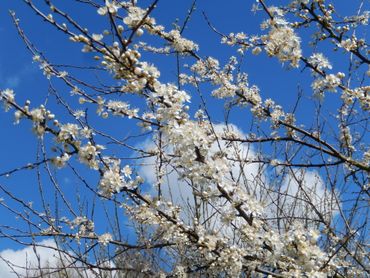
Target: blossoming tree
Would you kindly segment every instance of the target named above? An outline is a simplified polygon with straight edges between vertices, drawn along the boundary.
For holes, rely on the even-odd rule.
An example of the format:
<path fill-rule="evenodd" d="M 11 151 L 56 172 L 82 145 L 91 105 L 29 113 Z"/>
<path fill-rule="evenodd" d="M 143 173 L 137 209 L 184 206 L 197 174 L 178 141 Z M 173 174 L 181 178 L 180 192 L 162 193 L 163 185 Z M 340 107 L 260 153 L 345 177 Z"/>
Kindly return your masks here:
<path fill-rule="evenodd" d="M 237 52 L 225 61 L 208 55 L 207 48 L 186 37 L 186 30 L 196 12 L 197 1 L 191 1 L 185 17 L 171 27 L 161 25 L 161 1 L 110 1 L 76 0 L 75 4 L 94 11 L 93 32 L 68 11 L 49 0 L 40 1 L 22 0 L 34 13 L 73 44 L 78 44 L 91 60 L 86 66 L 56 64 L 29 39 L 14 11 L 10 14 L 20 37 L 49 82 L 45 103 L 34 103 L 31 95 L 24 101 L 19 101 L 13 88 L 2 88 L 0 98 L 6 111 L 14 113 L 15 123 L 30 122 L 39 147 L 35 161 L 14 169 L 2 169 L 0 187 L 3 197 L 1 206 L 20 220 L 18 224 L 1 223 L 1 236 L 32 248 L 36 255 L 41 247 L 49 248 L 56 259 L 23 265 L 4 259 L 12 272 L 33 277 L 342 277 L 364 277 L 370 273 L 368 232 L 370 151 L 368 146 L 370 98 L 368 82 L 370 74 L 366 28 L 369 16 L 365 1 L 359 1 L 356 14 L 341 14 L 334 5 L 324 0 L 290 0 L 283 6 L 272 6 L 273 1 L 245 1 L 262 18 L 259 35 L 245 31 L 222 34 L 222 23 L 203 15 L 206 27 L 222 44 Z M 285 92 L 296 100 L 293 109 L 281 105 L 276 93 L 265 91 L 246 74 L 254 68 L 244 68 L 243 63 L 251 56 L 281 65 L 285 75 L 300 71 L 309 85 L 298 92 Z M 38 178 L 29 187 L 39 195 L 33 204 L 11 190 L 18 185 L 11 181 L 15 175 L 28 175 L 33 170 Z M 314 108 L 304 124 L 299 112 L 302 102 L 310 102 Z M 76 193 L 71 194 L 59 180 L 64 176 L 73 177 Z M 211 105 L 223 104 L 223 120 L 212 120 L 220 115 Z M 176 61 L 176 75 L 165 70 L 168 62 Z M 235 116 L 247 119 L 244 126 Z M 52 244 L 43 244 L 45 239 L 52 240 Z"/>

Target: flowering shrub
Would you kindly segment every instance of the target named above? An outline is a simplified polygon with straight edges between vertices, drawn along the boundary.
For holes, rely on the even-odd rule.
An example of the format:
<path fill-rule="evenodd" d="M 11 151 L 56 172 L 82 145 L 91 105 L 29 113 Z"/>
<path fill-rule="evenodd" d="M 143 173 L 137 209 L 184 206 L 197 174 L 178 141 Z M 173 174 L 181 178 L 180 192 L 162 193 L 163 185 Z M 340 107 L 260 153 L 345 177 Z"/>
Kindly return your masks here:
<path fill-rule="evenodd" d="M 82 78 L 50 61 L 31 43 L 13 12 L 12 17 L 21 37 L 45 76 L 50 80 L 52 95 L 69 116 L 60 116 L 47 104 L 33 106 L 29 99 L 21 106 L 12 88 L 4 88 L 0 94 L 5 111 L 14 111 L 15 124 L 29 120 L 42 148 L 36 162 L 0 174 L 8 177 L 20 171 L 36 170 L 42 203 L 40 207 L 22 201 L 0 184 L 0 189 L 8 198 L 21 204 L 26 212 L 11 211 L 28 224 L 29 228 L 11 228 L 2 235 L 15 240 L 19 234 L 34 241 L 46 237 L 52 237 L 56 243 L 52 248 L 60 253 L 60 263 L 49 268 L 33 266 L 35 273 L 51 276 L 68 268 L 84 270 L 81 277 L 199 277 L 358 277 L 369 274 L 368 217 L 370 157 L 367 143 L 370 100 L 368 81 L 369 75 L 368 43 L 361 36 L 361 26 L 367 25 L 369 14 L 360 6 L 357 15 L 340 16 L 333 5 L 321 0 L 290 1 L 286 6 L 275 7 L 262 0 L 253 5 L 253 10 L 263 16 L 260 34 L 248 34 L 248 30 L 223 35 L 205 15 L 209 30 L 219 36 L 220 43 L 237 51 L 225 63 L 220 59 L 202 54 L 208 49 L 184 35 L 187 24 L 196 11 L 194 1 L 183 27 L 175 25 L 172 30 L 161 24 L 161 16 L 154 18 L 158 0 L 147 6 L 145 1 L 84 1 L 86 7 L 93 8 L 97 19 L 107 23 L 110 28 L 94 34 L 51 1 L 44 1 L 51 11 L 49 15 L 31 1 L 23 0 L 35 13 L 93 58 L 93 67 L 102 74 L 94 80 Z M 243 70 L 243 60 L 250 55 L 271 57 L 270 63 L 280 63 L 289 71 L 310 72 L 309 99 L 319 107 L 309 118 L 310 122 L 304 126 L 299 115 L 300 94 L 294 110 L 283 107 L 276 92 L 266 92 Z M 58 171 L 74 176 L 77 183 L 84 188 L 77 198 L 64 191 L 58 181 Z M 173 55 L 177 60 L 177 75 L 173 82 L 165 82 L 163 65 L 151 61 Z M 254 122 L 247 134 L 231 117 L 233 112 Z M 211 106 L 222 101 L 225 108 L 225 121 L 220 123 L 213 120 L 215 113 Z M 347 74 L 335 69 L 336 59 L 348 59 L 350 66 Z M 42 188 L 50 185 L 55 191 L 55 203 L 49 202 Z M 72 92 L 69 96 L 55 88 L 54 82 L 60 82 Z M 336 98 L 338 109 L 326 103 L 327 98 Z M 22 269 L 14 265 L 13 270 L 22 274 Z M 310 38 L 304 35 L 307 29 L 312 33 Z M 321 107 L 331 110 L 325 115 Z M 1 205 L 10 208 L 5 199 Z M 42 177 L 49 177 L 45 185 Z M 333 59 L 334 51 L 340 58 Z"/>

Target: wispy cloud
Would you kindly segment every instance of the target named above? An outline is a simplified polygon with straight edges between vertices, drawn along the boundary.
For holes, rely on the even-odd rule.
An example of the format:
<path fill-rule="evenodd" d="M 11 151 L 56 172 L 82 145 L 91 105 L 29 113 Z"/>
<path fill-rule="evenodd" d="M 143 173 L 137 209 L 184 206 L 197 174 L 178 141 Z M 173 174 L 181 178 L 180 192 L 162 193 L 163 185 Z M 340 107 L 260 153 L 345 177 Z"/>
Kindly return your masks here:
<path fill-rule="evenodd" d="M 23 77 L 24 78 L 25 78 L 30 75 L 36 73 L 37 69 L 36 65 L 30 64 L 31 65 L 26 65 L 21 68 L 16 74 L 9 73 L 2 68 L 0 68 L 0 88 L 8 88 L 15 89 L 21 85 Z"/>

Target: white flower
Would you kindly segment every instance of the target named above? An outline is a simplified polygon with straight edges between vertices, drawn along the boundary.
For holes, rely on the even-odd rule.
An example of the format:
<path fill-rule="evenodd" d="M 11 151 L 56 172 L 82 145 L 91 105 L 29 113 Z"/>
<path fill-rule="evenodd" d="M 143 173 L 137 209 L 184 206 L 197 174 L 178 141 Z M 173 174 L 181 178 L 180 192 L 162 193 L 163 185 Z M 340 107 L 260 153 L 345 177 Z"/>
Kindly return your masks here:
<path fill-rule="evenodd" d="M 80 130 L 80 133 L 81 137 L 89 139 L 87 138 L 90 138 L 93 133 L 93 131 L 87 127 L 85 126 L 84 128 Z"/>
<path fill-rule="evenodd" d="M 336 89 L 341 83 L 340 77 L 342 76 L 339 72 L 339 76 L 338 75 L 330 74 L 327 75 L 323 78 L 318 78 L 314 80 L 311 86 L 316 94 L 324 91 L 336 92 Z"/>
<path fill-rule="evenodd" d="M 68 76 L 68 72 L 66 71 L 61 71 L 60 73 L 59 71 L 58 77 L 61 78 L 66 78 L 64 77 Z"/>
<path fill-rule="evenodd" d="M 87 165 L 91 168 L 97 170 L 98 168 L 98 161 L 96 160 L 96 156 L 100 153 L 99 150 L 103 149 L 103 147 L 99 145 L 93 146 L 89 141 L 86 146 L 80 147 L 78 152 L 79 158 L 81 162 Z"/>
<path fill-rule="evenodd" d="M 22 111 L 17 110 L 17 111 L 14 112 L 14 118 L 15 116 L 14 124 L 18 124 L 21 118 L 25 116 L 24 115 Z"/>
<path fill-rule="evenodd" d="M 123 188 L 130 188 L 135 187 L 141 183 L 141 180 L 137 177 L 134 181 L 130 180 L 131 178 L 132 171 L 129 165 L 126 165 L 121 171 L 120 166 L 121 161 L 119 159 L 115 159 L 107 157 L 103 157 L 106 167 L 102 176 L 99 183 L 99 188 L 102 195 L 109 197 L 116 193 L 121 192 Z"/>
<path fill-rule="evenodd" d="M 74 220 L 70 222 L 68 220 L 70 227 L 70 229 L 73 229 L 78 228 L 78 232 L 75 236 L 77 237 L 77 239 L 82 235 L 86 235 L 90 236 L 93 232 L 95 227 L 94 222 L 86 218 L 88 217 L 85 216 L 77 216 Z"/>
<path fill-rule="evenodd" d="M 332 66 L 326 57 L 321 53 L 313 53 L 308 60 L 309 63 L 313 66 L 320 70 L 327 68 L 328 69 L 332 69 Z"/>
<path fill-rule="evenodd" d="M 99 183 L 99 187 L 101 191 L 104 196 L 109 196 L 113 194 L 114 193 L 119 192 L 124 185 L 124 181 L 118 169 L 113 167 L 112 168 L 105 171 Z"/>
<path fill-rule="evenodd" d="M 58 134 L 58 136 L 57 138 L 59 142 L 63 142 L 69 140 L 75 140 L 78 136 L 80 128 L 79 128 L 77 124 L 72 124 L 69 123 L 62 125 Z"/>
<path fill-rule="evenodd" d="M 31 118 L 32 116 L 32 121 L 39 123 L 45 120 L 45 110 L 41 108 L 36 108 L 30 111 Z"/>
<path fill-rule="evenodd" d="M 193 41 L 183 38 L 178 30 L 173 30 L 168 33 L 168 34 L 170 38 L 172 41 L 172 45 L 175 50 L 179 52 L 195 51 L 199 49 L 198 45 L 193 42 Z"/>
<path fill-rule="evenodd" d="M 116 2 L 117 1 L 113 1 L 112 3 L 108 0 L 105 1 L 105 6 L 98 9 L 97 11 L 99 15 L 105 15 L 109 12 L 111 14 L 115 15 L 120 7 Z"/>
<path fill-rule="evenodd" d="M 103 35 L 99 34 L 92 34 L 92 38 L 96 41 L 99 41 L 103 39 Z"/>
<path fill-rule="evenodd" d="M 341 41 L 340 45 L 339 46 L 344 48 L 344 49 L 348 51 L 352 51 L 356 49 L 357 47 L 357 42 L 355 38 L 351 38 L 353 39 L 348 39 Z"/>
<path fill-rule="evenodd" d="M 109 244 L 109 242 L 113 239 L 111 234 L 109 233 L 105 233 L 101 235 L 98 238 L 98 242 L 103 245 L 105 246 Z"/>
<path fill-rule="evenodd" d="M 15 95 L 13 90 L 10 89 L 6 89 L 0 92 L 0 100 L 4 100 L 4 107 L 5 111 L 8 111 L 10 108 L 11 107 L 9 103 L 13 103 L 15 100 Z"/>
<path fill-rule="evenodd" d="M 261 53 L 262 49 L 259 47 L 255 47 L 254 49 L 253 47 L 252 54 L 257 55 L 260 53 Z"/>
<path fill-rule="evenodd" d="M 33 57 L 33 61 L 38 62 L 42 59 L 41 58 L 40 55 L 34 55 Z"/>
<path fill-rule="evenodd" d="M 6 97 L 4 98 L 10 102 L 14 102 L 15 96 L 14 91 L 10 89 L 6 89 L 1 92 L 2 97 Z"/>
<path fill-rule="evenodd" d="M 85 117 L 85 112 L 81 110 L 77 110 L 73 112 L 73 116 L 77 119 L 79 119 Z"/>
<path fill-rule="evenodd" d="M 127 15 L 123 20 L 124 23 L 130 27 L 133 28 L 137 27 L 137 26 L 143 19 L 147 13 L 147 11 L 140 8 L 141 7 L 134 6 L 130 6 L 127 10 L 128 14 Z M 156 23 L 155 22 L 154 19 L 153 19 L 148 16 L 147 16 L 144 21 L 143 24 L 148 24 L 152 25 Z"/>
<path fill-rule="evenodd" d="M 125 177 L 130 178 L 132 173 L 132 170 L 129 165 L 126 165 L 122 170 L 122 171 L 125 176 Z"/>
<path fill-rule="evenodd" d="M 51 161 L 57 168 L 61 168 L 65 166 L 66 162 L 70 159 L 70 155 L 66 153 L 65 153 L 61 156 L 59 156 L 52 159 Z"/>
<path fill-rule="evenodd" d="M 263 39 L 267 42 L 265 47 L 267 54 L 271 56 L 275 56 L 282 62 L 290 61 L 291 66 L 298 67 L 298 63 L 301 56 L 300 38 L 297 36 L 292 28 L 287 26 L 280 27 L 272 27 L 272 28 L 267 37 Z"/>
<path fill-rule="evenodd" d="M 120 101 L 114 101 L 110 100 L 107 104 L 107 108 L 112 111 L 113 115 L 120 116 L 127 116 L 130 118 L 139 116 L 138 115 L 138 109 L 130 109 L 128 103 Z"/>

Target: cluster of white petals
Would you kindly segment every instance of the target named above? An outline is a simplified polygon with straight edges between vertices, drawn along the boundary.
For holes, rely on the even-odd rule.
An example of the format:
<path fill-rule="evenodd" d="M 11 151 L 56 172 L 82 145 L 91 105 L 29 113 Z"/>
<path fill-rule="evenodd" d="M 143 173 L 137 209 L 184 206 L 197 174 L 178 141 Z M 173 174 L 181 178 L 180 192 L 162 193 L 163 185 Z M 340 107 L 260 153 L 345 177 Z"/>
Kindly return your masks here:
<path fill-rule="evenodd" d="M 155 24 L 155 20 L 147 15 L 147 11 L 137 6 L 129 6 L 127 9 L 127 15 L 123 20 L 124 23 L 130 27 L 134 28 L 138 26 L 140 22 L 142 24 L 147 24 L 151 25 Z"/>
<path fill-rule="evenodd" d="M 309 57 L 308 61 L 311 65 L 320 70 L 325 69 L 332 69 L 332 66 L 327 58 L 321 53 L 314 53 Z"/>
<path fill-rule="evenodd" d="M 339 74 L 329 74 L 324 77 L 320 77 L 315 79 L 311 85 L 314 92 L 318 94 L 324 92 L 324 91 L 335 92 L 337 91 L 337 87 L 341 84 L 341 80 L 343 77 L 341 73 L 337 73 Z"/>
<path fill-rule="evenodd" d="M 172 46 L 176 51 L 181 53 L 183 52 L 187 52 L 196 51 L 199 49 L 198 45 L 193 42 L 193 41 L 183 38 L 178 30 L 173 30 L 168 33 L 167 34 L 167 35 L 172 42 Z"/>
<path fill-rule="evenodd" d="M 55 157 L 50 161 L 58 168 L 63 168 L 69 160 L 71 156 L 67 153 L 65 153 L 60 156 Z"/>
<path fill-rule="evenodd" d="M 98 238 L 98 242 L 103 245 L 106 246 L 109 244 L 109 243 L 113 238 L 111 234 L 109 233 L 105 233 L 101 235 Z"/>
<path fill-rule="evenodd" d="M 92 142 L 88 142 L 86 145 L 82 146 L 78 149 L 78 152 L 79 160 L 91 168 L 97 170 L 99 167 L 99 162 L 98 164 L 97 156 L 104 147 L 99 145 L 94 145 L 90 143 Z"/>
<path fill-rule="evenodd" d="M 105 0 L 105 6 L 99 8 L 97 11 L 99 15 L 106 15 L 108 12 L 113 15 L 117 13 L 120 6 L 116 0 L 111 1 L 109 0 Z"/>
<path fill-rule="evenodd" d="M 78 241 L 80 237 L 83 236 L 94 236 L 94 232 L 95 226 L 94 222 L 89 219 L 85 216 L 79 216 L 77 217 L 71 221 L 70 221 L 66 219 L 65 220 L 66 223 L 69 224 L 71 230 L 76 229 L 77 229 L 77 234 L 76 232 L 75 236 Z"/>
<path fill-rule="evenodd" d="M 267 7 L 262 0 L 253 6 L 255 12 L 264 11 L 269 16 L 261 25 L 265 35 L 251 35 L 240 31 L 221 36 L 221 43 L 236 48 L 239 54 L 224 60 L 200 56 L 198 43 L 184 37 L 179 26 L 167 30 L 151 16 L 156 5 L 140 8 L 135 1 L 104 0 L 104 6 L 94 5 L 101 20 L 108 19 L 111 29 L 92 33 L 76 24 L 73 30 L 57 22 L 57 16 L 43 15 L 44 19 L 66 33 L 72 42 L 81 44 L 83 52 L 93 52 L 96 65 L 105 74 L 97 86 L 88 84 L 48 62 L 35 50 L 34 60 L 51 83 L 56 78 L 68 86 L 72 96 L 78 96 L 77 108 L 64 101 L 64 97 L 55 90 L 54 94 L 74 121 L 60 123 L 44 104 L 30 109 L 30 101 L 18 106 L 12 89 L 0 91 L 0 99 L 6 111 L 14 109 L 15 123 L 28 118 L 41 143 L 44 159 L 21 169 L 52 163 L 54 170 L 71 171 L 103 202 L 113 202 L 116 227 L 96 234 L 94 221 L 75 212 L 62 193 L 62 202 L 74 216 L 56 221 L 47 214 L 36 215 L 48 225 L 39 234 L 74 238 L 93 250 L 96 244 L 108 252 L 114 244 L 117 257 L 122 248 L 135 258 L 155 254 L 158 247 L 170 261 L 164 268 L 159 262 L 157 268 L 143 267 L 140 271 L 154 277 L 154 270 L 166 277 L 193 277 L 191 273 L 212 277 L 286 277 L 355 277 L 368 260 L 358 257 L 366 252 L 365 244 L 356 246 L 358 236 L 346 221 L 335 227 L 338 213 L 346 220 L 347 205 L 342 207 L 341 198 L 349 193 L 345 187 L 337 189 L 331 175 L 335 166 L 336 181 L 343 176 L 356 182 L 369 167 L 370 152 L 366 145 L 359 143 L 364 136 L 358 130 L 366 131 L 366 118 L 357 119 L 357 115 L 370 109 L 370 87 L 365 85 L 365 70 L 361 82 L 346 79 L 345 73 L 327 73 L 334 67 L 318 46 L 310 57 L 303 57 L 305 35 L 299 36 L 300 29 L 316 22 L 318 30 L 312 37 L 315 46 L 329 37 L 335 48 L 342 48 L 361 61 L 351 64 L 353 73 L 369 60 L 361 51 L 367 47 L 363 40 L 348 36 L 349 29 L 368 24 L 369 12 L 345 18 L 335 24 L 335 7 L 320 0 L 293 0 L 285 7 Z M 295 108 L 300 106 L 300 95 L 292 113 L 287 112 L 278 101 L 267 97 L 244 70 L 242 63 L 247 54 L 259 55 L 262 51 L 295 69 L 304 64 L 312 79 L 310 91 L 322 98 L 325 92 L 342 92 L 331 96 L 339 97 L 341 107 L 332 121 L 338 120 L 335 140 L 325 138 L 320 114 L 310 129 L 297 123 Z M 161 80 L 161 64 L 150 59 L 154 54 L 176 55 L 178 69 L 177 84 Z M 136 229 L 135 244 L 126 244 L 119 234 L 120 209 L 128 216 L 127 223 Z M 221 124 L 212 118 L 213 107 L 207 106 L 208 97 L 225 104 L 225 123 Z M 251 122 L 250 134 L 244 134 L 232 124 L 247 109 L 251 116 L 246 122 Z M 79 174 L 75 163 L 86 165 L 84 170 L 100 176 L 91 188 L 89 179 Z M 97 123 L 90 123 L 89 107 L 96 110 Z M 129 125 L 116 128 L 120 122 L 135 123 L 145 131 Z M 58 193 L 60 189 L 50 170 L 45 167 Z M 53 155 L 47 156 L 49 145 L 43 143 L 51 137 Z M 133 138 L 141 138 L 151 146 L 143 146 Z M 129 270 L 135 268 L 136 261 L 132 264 L 123 260 Z M 349 237 L 342 241 L 337 238 L 341 233 Z M 368 191 L 368 185 L 362 185 L 361 194 Z M 189 106 L 199 100 L 199 108 Z M 298 21 L 288 22 L 288 18 L 297 17 Z M 112 84 L 104 84 L 110 76 Z M 118 132 L 104 132 L 109 128 Z M 79 210 L 86 209 L 79 202 Z M 326 172 L 327 179 L 320 178 Z M 188 12 L 189 21 L 193 11 Z M 319 7 L 319 15 L 314 14 Z"/>
<path fill-rule="evenodd" d="M 290 62 L 291 67 L 299 67 L 299 61 L 302 55 L 301 45 L 301 40 L 294 31 L 294 29 L 288 26 L 281 26 L 279 27 L 272 27 L 268 35 L 263 38 L 266 44 L 265 49 L 269 56 L 275 56 L 282 62 Z"/>
<path fill-rule="evenodd" d="M 5 111 L 8 111 L 10 107 L 10 103 L 14 102 L 15 98 L 15 95 L 13 90 L 9 89 L 6 89 L 0 92 L 0 101 L 3 101 Z"/>

